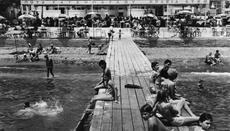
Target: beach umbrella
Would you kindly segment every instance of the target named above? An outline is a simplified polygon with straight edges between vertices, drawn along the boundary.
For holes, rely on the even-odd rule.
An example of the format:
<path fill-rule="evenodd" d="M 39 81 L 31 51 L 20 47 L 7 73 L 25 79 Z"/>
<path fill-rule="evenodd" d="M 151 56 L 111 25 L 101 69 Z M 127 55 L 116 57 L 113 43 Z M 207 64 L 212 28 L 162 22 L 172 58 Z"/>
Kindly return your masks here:
<path fill-rule="evenodd" d="M 35 19 L 37 18 L 32 15 L 28 14 L 24 14 L 20 16 L 19 15 L 18 19 Z"/>
<path fill-rule="evenodd" d="M 85 18 L 99 18 L 101 15 L 96 12 L 90 12 L 86 14 Z"/>
<path fill-rule="evenodd" d="M 182 10 L 178 12 L 176 13 L 178 14 L 193 14 L 191 11 L 187 10 Z"/>
<path fill-rule="evenodd" d="M 59 14 L 58 18 L 59 20 L 63 20 L 69 18 L 69 16 L 65 14 Z"/>
<path fill-rule="evenodd" d="M 146 14 L 142 17 L 147 17 L 155 19 L 158 19 L 157 16 L 156 16 L 153 14 Z"/>
<path fill-rule="evenodd" d="M 59 14 L 58 18 L 69 18 L 69 16 L 65 14 Z"/>
<path fill-rule="evenodd" d="M 225 14 L 219 14 L 215 16 L 215 18 L 218 17 L 218 18 L 223 17 L 227 17 L 229 15 Z"/>
<path fill-rule="evenodd" d="M 0 20 L 2 20 L 6 18 L 2 16 L 1 17 L 0 15 Z"/>

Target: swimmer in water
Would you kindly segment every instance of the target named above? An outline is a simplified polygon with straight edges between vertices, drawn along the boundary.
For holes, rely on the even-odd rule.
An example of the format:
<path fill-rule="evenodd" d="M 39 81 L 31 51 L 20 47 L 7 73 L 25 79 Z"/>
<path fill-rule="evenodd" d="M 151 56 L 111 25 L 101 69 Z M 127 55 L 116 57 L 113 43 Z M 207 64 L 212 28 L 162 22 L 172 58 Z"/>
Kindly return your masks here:
<path fill-rule="evenodd" d="M 30 108 L 30 102 L 25 102 L 24 105 L 25 110 L 26 108 Z"/>
<path fill-rule="evenodd" d="M 204 81 L 203 80 L 199 80 L 198 85 L 199 89 L 204 89 L 203 83 Z"/>

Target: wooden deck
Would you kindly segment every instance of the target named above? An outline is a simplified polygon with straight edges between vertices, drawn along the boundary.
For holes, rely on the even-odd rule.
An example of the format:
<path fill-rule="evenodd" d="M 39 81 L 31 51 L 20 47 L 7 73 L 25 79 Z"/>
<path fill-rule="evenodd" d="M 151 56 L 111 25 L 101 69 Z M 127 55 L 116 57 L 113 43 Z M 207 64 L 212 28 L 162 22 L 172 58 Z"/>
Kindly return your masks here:
<path fill-rule="evenodd" d="M 110 42 L 106 59 L 108 66 L 111 70 L 114 83 L 116 88 L 118 89 L 119 101 L 118 103 L 110 101 L 97 101 L 96 104 L 93 116 L 91 123 L 90 131 L 147 131 L 148 127 L 147 122 L 142 119 L 141 115 L 139 110 L 141 106 L 145 104 L 147 97 L 151 95 L 148 89 L 149 85 L 149 80 L 151 69 L 150 62 L 144 54 L 140 50 L 136 44 L 132 41 L 131 34 L 128 30 L 121 40 L 117 40 Z M 143 87 L 142 89 L 135 89 L 125 88 L 124 84 L 134 84 L 139 85 Z M 179 128 L 175 128 L 175 131 L 179 130 L 182 131 L 186 131 L 190 129 L 187 127 L 181 127 Z M 101 89 L 100 92 L 104 92 Z"/>

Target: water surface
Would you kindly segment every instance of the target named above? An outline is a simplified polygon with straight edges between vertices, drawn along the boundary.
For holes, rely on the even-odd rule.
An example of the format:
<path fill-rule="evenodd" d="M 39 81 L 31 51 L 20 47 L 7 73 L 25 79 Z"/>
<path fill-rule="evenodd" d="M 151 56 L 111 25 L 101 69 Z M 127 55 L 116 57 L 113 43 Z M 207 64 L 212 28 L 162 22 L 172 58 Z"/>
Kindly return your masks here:
<path fill-rule="evenodd" d="M 37 64 L 33 65 L 27 65 L 19 64 L 17 65 L 5 65 L 0 67 L 0 129 L 3 128 L 7 131 L 47 131 L 68 131 L 73 129 L 77 124 L 80 119 L 82 114 L 88 103 L 92 97 L 94 92 L 93 87 L 99 80 L 99 73 L 100 71 L 97 65 L 55 65 L 54 71 L 55 77 L 51 79 L 47 79 L 44 65 Z M 52 100 L 58 100 L 63 109 L 64 110 L 56 115 L 50 116 L 46 116 L 36 115 L 31 118 L 25 119 L 21 119 L 14 116 L 14 113 L 23 108 L 24 102 L 28 101 L 32 103 L 38 102 L 41 98 L 45 101 L 48 102 Z"/>

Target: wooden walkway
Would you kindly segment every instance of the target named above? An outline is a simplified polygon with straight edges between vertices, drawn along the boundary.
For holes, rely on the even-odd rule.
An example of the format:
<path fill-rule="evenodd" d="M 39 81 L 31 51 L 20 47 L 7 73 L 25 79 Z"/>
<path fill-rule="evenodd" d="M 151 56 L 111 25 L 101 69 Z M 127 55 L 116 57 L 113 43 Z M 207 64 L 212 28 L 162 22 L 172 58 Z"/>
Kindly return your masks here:
<path fill-rule="evenodd" d="M 97 101 L 96 104 L 93 116 L 91 123 L 90 131 L 147 131 L 148 127 L 147 122 L 142 119 L 141 115 L 139 110 L 141 106 L 145 104 L 146 98 L 151 95 L 148 89 L 149 85 L 149 80 L 151 69 L 150 62 L 144 54 L 140 50 L 136 44 L 132 40 L 130 31 L 126 33 L 124 38 L 110 42 L 106 59 L 108 66 L 111 70 L 114 83 L 116 88 L 118 89 L 119 101 L 118 103 L 113 101 Z M 125 88 L 124 84 L 131 84 L 140 85 L 143 89 L 135 89 Z M 187 127 L 182 127 L 180 128 L 175 128 L 175 131 L 180 130 L 186 131 L 190 129 Z M 101 93 L 104 90 L 100 90 Z"/>

